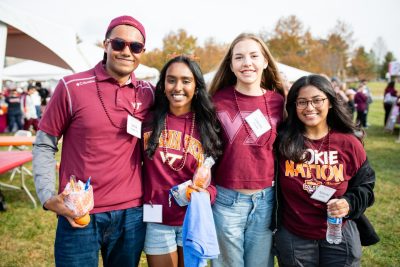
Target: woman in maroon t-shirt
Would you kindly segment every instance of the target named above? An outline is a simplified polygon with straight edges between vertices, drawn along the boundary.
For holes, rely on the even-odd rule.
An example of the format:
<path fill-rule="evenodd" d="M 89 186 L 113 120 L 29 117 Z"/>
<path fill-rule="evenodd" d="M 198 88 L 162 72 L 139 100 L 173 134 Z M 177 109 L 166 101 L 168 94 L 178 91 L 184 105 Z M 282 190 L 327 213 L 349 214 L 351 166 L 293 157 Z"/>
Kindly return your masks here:
<path fill-rule="evenodd" d="M 156 223 L 157 219 L 148 221 L 144 250 L 150 267 L 183 267 L 182 226 L 187 206 L 180 206 L 173 198 L 170 193 L 171 188 L 192 179 L 194 173 L 197 167 L 202 164 L 205 157 L 210 156 L 216 159 L 221 153 L 221 142 L 218 135 L 220 126 L 217 120 L 214 107 L 206 90 L 205 82 L 198 64 L 189 57 L 181 55 L 173 58 L 163 67 L 156 88 L 153 115 L 143 130 L 144 162 L 143 168 L 144 184 L 144 204 L 161 207 L 161 212 L 157 213 L 153 211 L 153 218 L 158 217 L 162 223 Z M 206 190 L 195 186 L 191 187 L 198 191 L 208 192 L 213 202 L 216 194 L 215 186 L 210 185 Z"/>
<path fill-rule="evenodd" d="M 222 125 L 221 137 L 224 143 L 223 154 L 217 163 L 213 178 L 217 186 L 218 195 L 213 207 L 213 211 L 221 255 L 211 263 L 214 267 L 221 266 L 273 266 L 273 258 L 270 252 L 272 241 L 272 233 L 269 229 L 274 202 L 274 159 L 273 146 L 277 132 L 277 127 L 283 118 L 284 91 L 277 66 L 271 54 L 263 41 L 255 35 L 243 33 L 239 35 L 232 43 L 220 66 L 210 87 L 210 93 L 213 97 L 219 119 Z"/>
<path fill-rule="evenodd" d="M 278 146 L 279 157 L 278 178 L 278 205 L 279 213 L 278 229 L 275 235 L 275 241 L 280 266 L 359 266 L 361 255 L 360 235 L 353 219 L 359 218 L 368 206 L 373 205 L 373 189 L 375 178 L 373 170 L 369 166 L 361 140 L 362 132 L 353 122 L 344 103 L 338 100 L 330 82 L 324 77 L 317 75 L 303 76 L 292 85 L 287 98 L 286 109 L 288 116 L 279 131 Z M 326 240 L 327 214 L 335 218 L 343 218 L 342 237 L 341 244 L 332 244 Z"/>

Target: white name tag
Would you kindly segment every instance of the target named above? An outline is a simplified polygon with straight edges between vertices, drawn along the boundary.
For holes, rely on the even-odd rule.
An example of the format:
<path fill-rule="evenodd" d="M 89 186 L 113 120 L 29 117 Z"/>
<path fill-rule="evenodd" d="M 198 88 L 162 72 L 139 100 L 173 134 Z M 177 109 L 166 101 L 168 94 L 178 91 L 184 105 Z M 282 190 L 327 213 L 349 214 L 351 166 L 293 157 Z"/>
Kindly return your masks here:
<path fill-rule="evenodd" d="M 259 109 L 258 109 L 255 111 L 245 118 L 245 119 L 257 137 L 259 137 L 271 129 L 271 127 L 269 123 L 265 117 Z"/>
<path fill-rule="evenodd" d="M 323 185 L 320 185 L 316 190 L 311 196 L 311 198 L 325 203 L 331 198 L 336 191 L 337 190 Z"/>
<path fill-rule="evenodd" d="M 141 137 L 141 130 L 142 122 L 134 117 L 130 115 L 128 115 L 127 122 L 127 132 L 132 135 L 140 139 Z"/>
<path fill-rule="evenodd" d="M 143 207 L 143 222 L 149 222 L 162 223 L 162 205 L 156 205 L 144 204 Z"/>

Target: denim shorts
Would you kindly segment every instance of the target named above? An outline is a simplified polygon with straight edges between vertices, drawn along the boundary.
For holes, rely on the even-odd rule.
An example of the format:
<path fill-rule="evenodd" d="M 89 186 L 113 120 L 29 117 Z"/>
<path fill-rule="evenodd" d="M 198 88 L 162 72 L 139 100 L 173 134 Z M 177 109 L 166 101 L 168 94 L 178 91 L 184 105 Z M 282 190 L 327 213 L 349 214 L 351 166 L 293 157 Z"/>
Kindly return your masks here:
<path fill-rule="evenodd" d="M 177 246 L 183 247 L 182 238 L 182 226 L 172 226 L 155 223 L 147 223 L 146 237 L 145 238 L 144 252 L 149 255 L 161 255 L 168 254 L 177 250 Z"/>
<path fill-rule="evenodd" d="M 270 187 L 253 194 L 243 194 L 233 190 L 217 186 L 217 197 L 213 207 L 213 214 L 215 222 L 220 252 L 218 259 L 212 261 L 212 267 L 241 266 L 273 266 L 273 256 L 271 255 L 272 233 L 269 227 L 271 222 L 275 196 L 274 188 Z"/>

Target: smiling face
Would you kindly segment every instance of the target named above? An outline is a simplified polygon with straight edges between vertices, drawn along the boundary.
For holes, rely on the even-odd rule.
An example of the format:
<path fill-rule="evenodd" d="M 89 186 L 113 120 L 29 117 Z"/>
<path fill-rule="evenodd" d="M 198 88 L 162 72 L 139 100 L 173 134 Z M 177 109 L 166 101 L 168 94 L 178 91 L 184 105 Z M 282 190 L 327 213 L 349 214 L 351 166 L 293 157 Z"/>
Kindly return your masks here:
<path fill-rule="evenodd" d="M 249 88 L 255 86 L 259 87 L 260 85 L 263 71 L 267 66 L 268 62 L 262 54 L 260 45 L 256 41 L 249 39 L 244 39 L 236 44 L 232 51 L 231 65 L 231 69 L 237 78 L 236 88 Z"/>
<path fill-rule="evenodd" d="M 127 45 L 122 51 L 117 51 L 113 50 L 109 40 L 104 40 L 104 50 L 107 55 L 106 68 L 108 74 L 117 80 L 120 84 L 124 84 L 129 78 L 132 72 L 136 69 L 140 62 L 141 57 L 144 52 L 144 50 L 140 53 L 136 54 L 131 52 Z M 134 41 L 143 43 L 144 41 L 140 31 L 135 28 L 131 26 L 125 25 L 119 25 L 114 28 L 108 38 L 111 39 L 119 39 L 123 40 L 127 42 L 134 42 Z"/>
<path fill-rule="evenodd" d="M 166 77 L 164 83 L 165 89 L 165 93 L 168 99 L 169 103 L 169 109 L 171 113 L 178 116 L 186 113 L 191 110 L 191 105 L 194 94 L 195 94 L 196 84 L 195 78 L 189 67 L 184 63 L 181 62 L 171 63 L 166 72 Z"/>
<path fill-rule="evenodd" d="M 296 100 L 297 103 L 306 102 L 306 107 L 304 108 L 296 106 L 296 112 L 299 119 L 304 125 L 306 132 L 325 132 L 328 130 L 327 117 L 330 106 L 331 106 L 327 95 L 316 87 L 311 85 L 300 88 L 298 96 Z M 314 105 L 319 106 L 315 107 Z"/>

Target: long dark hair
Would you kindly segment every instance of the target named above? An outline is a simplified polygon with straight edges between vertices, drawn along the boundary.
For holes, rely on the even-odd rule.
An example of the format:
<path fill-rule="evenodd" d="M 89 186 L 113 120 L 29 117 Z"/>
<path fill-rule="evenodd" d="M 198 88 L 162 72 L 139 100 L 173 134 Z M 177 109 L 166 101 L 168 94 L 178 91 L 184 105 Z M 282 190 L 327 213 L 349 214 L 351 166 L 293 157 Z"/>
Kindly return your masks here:
<path fill-rule="evenodd" d="M 268 48 L 261 38 L 251 33 L 242 33 L 233 40 L 218 69 L 210 85 L 210 89 L 209 91 L 210 95 L 214 95 L 217 91 L 225 87 L 235 85 L 237 82 L 237 78 L 231 69 L 232 57 L 234 47 L 240 42 L 244 40 L 252 40 L 259 44 L 261 52 L 268 63 L 267 68 L 263 70 L 261 82 L 260 86 L 265 89 L 275 91 L 284 96 L 284 91 L 283 86 L 280 75 L 278 70 L 277 65 L 273 57 Z"/>
<path fill-rule="evenodd" d="M 384 94 L 388 93 L 386 92 L 390 92 L 394 90 L 395 90 L 395 81 L 390 81 L 387 85 L 385 89 Z"/>
<path fill-rule="evenodd" d="M 155 93 L 155 102 L 153 110 L 154 117 L 152 123 L 152 132 L 149 138 L 146 151 L 145 152 L 148 157 L 152 158 L 159 144 L 159 138 L 164 127 L 164 121 L 169 109 L 169 101 L 164 93 L 165 89 L 165 85 L 166 73 L 169 67 L 174 63 L 184 63 L 192 72 L 195 79 L 196 87 L 196 93 L 193 98 L 191 104 L 191 109 L 196 115 L 196 127 L 200 134 L 201 142 L 206 156 L 211 156 L 215 159 L 219 157 L 222 153 L 222 143 L 219 137 L 220 125 L 217 119 L 215 109 L 210 97 L 206 89 L 206 84 L 204 80 L 203 75 L 198 64 L 187 56 L 182 55 L 171 59 L 164 66 L 161 71 L 159 80 L 157 83 Z"/>
<path fill-rule="evenodd" d="M 286 119 L 279 129 L 278 142 L 278 150 L 281 155 L 296 162 L 301 162 L 306 160 L 302 157 L 305 150 L 305 142 L 304 138 L 305 128 L 303 122 L 298 118 L 296 110 L 296 101 L 300 91 L 303 87 L 311 85 L 317 88 L 324 93 L 325 93 L 329 100 L 331 107 L 328 112 L 327 119 L 328 127 L 333 130 L 344 133 L 349 133 L 354 135 L 361 141 L 363 137 L 354 133 L 361 130 L 355 125 L 347 108 L 343 101 L 339 101 L 331 84 L 326 78 L 320 75 L 310 75 L 308 76 L 303 76 L 294 83 L 290 89 L 287 97 L 286 110 L 288 115 Z"/>

